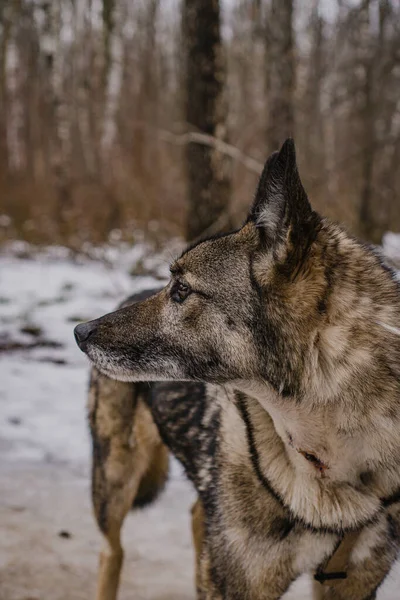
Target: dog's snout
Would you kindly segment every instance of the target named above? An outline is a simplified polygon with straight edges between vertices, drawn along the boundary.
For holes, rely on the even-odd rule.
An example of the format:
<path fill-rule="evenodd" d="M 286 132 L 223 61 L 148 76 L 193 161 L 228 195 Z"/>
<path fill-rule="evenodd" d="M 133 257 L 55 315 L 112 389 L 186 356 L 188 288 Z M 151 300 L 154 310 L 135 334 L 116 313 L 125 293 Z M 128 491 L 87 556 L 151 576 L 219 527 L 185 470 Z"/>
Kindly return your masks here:
<path fill-rule="evenodd" d="M 91 322 L 83 323 L 76 326 L 74 330 L 74 334 L 76 342 L 79 347 L 82 351 L 85 351 L 86 344 L 91 335 L 93 334 L 96 328 L 95 324 Z"/>

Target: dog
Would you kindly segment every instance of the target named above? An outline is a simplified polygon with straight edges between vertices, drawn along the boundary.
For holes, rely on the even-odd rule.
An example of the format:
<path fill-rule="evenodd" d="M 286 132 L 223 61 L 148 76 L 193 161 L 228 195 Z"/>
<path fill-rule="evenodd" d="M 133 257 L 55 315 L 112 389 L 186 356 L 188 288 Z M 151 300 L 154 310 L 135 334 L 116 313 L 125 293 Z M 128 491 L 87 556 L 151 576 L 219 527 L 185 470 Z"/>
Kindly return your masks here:
<path fill-rule="evenodd" d="M 289 138 L 266 162 L 247 221 L 235 232 L 203 240 L 188 248 L 172 265 L 169 285 L 146 298 L 132 298 L 116 312 L 75 327 L 76 341 L 93 363 L 89 408 L 93 445 L 93 498 L 96 516 L 107 543 L 101 557 L 98 600 L 115 599 L 122 559 L 119 531 L 130 505 L 151 501 L 165 484 L 169 450 L 181 461 L 199 496 L 193 510 L 197 597 L 203 600 L 278 600 L 297 577 L 306 572 L 314 574 L 315 597 L 330 600 L 372 600 L 396 559 L 400 543 L 400 285 L 395 273 L 385 265 L 378 252 L 357 240 L 312 209 L 298 173 L 294 143 Z"/>

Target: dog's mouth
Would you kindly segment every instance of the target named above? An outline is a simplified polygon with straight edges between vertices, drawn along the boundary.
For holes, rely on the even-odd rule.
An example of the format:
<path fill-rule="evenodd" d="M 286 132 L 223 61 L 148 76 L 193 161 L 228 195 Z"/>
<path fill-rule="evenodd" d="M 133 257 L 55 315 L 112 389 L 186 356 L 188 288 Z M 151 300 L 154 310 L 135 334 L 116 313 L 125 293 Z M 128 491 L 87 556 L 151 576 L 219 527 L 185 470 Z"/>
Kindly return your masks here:
<path fill-rule="evenodd" d="M 129 350 L 125 351 L 121 348 L 104 347 L 95 336 L 96 322 L 88 322 L 77 326 L 74 330 L 75 339 L 80 350 L 86 354 L 93 365 L 103 374 L 110 378 L 125 382 L 146 381 L 189 380 L 176 360 L 169 356 L 153 358 L 138 350 L 129 352 Z"/>
<path fill-rule="evenodd" d="M 128 381 L 132 380 L 132 367 L 130 363 L 126 358 L 115 353 L 104 350 L 94 343 L 90 343 L 88 342 L 82 350 L 88 357 L 91 363 L 103 374 L 113 379 L 116 379 L 120 381 Z"/>

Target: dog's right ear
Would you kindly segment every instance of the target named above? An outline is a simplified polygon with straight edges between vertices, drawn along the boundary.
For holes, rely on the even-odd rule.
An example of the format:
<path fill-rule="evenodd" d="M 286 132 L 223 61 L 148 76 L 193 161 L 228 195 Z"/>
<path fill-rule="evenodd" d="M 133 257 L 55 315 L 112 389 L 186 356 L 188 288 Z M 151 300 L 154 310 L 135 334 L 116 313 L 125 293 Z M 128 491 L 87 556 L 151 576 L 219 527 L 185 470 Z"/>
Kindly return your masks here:
<path fill-rule="evenodd" d="M 267 243 L 272 244 L 276 241 L 285 239 L 290 226 L 291 233 L 296 233 L 296 229 L 301 229 L 303 224 L 309 221 L 312 211 L 307 196 L 300 179 L 297 168 L 295 146 L 292 139 L 286 139 L 280 151 L 272 154 L 267 161 L 260 178 L 254 202 L 248 219 L 253 221 L 257 227 L 262 228 Z"/>

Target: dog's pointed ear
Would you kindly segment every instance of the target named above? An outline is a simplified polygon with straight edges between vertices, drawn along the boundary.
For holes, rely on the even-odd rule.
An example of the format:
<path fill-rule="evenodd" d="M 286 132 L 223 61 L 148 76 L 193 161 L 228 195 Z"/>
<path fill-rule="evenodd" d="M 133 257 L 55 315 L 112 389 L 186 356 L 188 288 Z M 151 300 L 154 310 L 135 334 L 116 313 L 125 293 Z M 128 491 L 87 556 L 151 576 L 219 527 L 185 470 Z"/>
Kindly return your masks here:
<path fill-rule="evenodd" d="M 280 238 L 285 237 L 290 224 L 294 228 L 304 222 L 309 221 L 312 211 L 308 198 L 300 179 L 297 167 L 294 141 L 289 138 L 284 143 L 279 151 L 272 154 L 267 161 L 260 178 L 254 202 L 249 217 L 256 225 L 264 230 L 266 238 L 271 243 Z"/>

